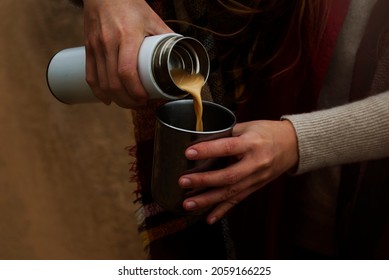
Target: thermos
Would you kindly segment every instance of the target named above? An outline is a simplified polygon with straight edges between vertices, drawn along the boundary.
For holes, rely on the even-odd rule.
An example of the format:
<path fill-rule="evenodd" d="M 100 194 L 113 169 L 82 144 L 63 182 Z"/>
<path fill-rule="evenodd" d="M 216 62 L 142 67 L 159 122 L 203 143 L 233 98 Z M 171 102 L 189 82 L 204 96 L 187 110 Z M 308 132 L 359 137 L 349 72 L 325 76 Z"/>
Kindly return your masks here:
<path fill-rule="evenodd" d="M 193 38 L 174 33 L 165 34 L 146 37 L 141 46 L 138 55 L 138 72 L 142 83 L 149 95 L 150 99 L 162 98 L 171 100 L 178 99 L 185 97 L 187 93 L 178 88 L 174 82 L 171 75 L 171 71 L 175 69 L 180 69 L 192 74 L 202 74 L 205 82 L 209 74 L 209 58 L 207 52 L 202 44 L 197 40 Z M 53 56 L 49 63 L 47 70 L 47 80 L 48 86 L 53 95 L 60 101 L 67 104 L 71 104 L 95 102 L 100 102 L 93 94 L 85 79 L 85 47 L 77 47 L 62 50 Z"/>

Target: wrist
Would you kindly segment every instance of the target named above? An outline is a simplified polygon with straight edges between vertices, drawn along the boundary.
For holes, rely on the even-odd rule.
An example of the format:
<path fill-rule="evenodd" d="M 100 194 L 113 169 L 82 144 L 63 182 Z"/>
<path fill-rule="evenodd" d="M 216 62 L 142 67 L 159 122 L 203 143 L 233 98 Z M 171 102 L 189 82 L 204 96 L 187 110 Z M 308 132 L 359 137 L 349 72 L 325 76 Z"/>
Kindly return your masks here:
<path fill-rule="evenodd" d="M 284 160 L 288 168 L 287 167 L 288 172 L 293 173 L 297 169 L 299 160 L 298 145 L 297 137 L 295 129 L 293 125 L 290 121 L 285 119 L 285 120 L 280 121 L 283 126 L 282 130 L 284 135 L 283 144 L 284 142 L 284 150 L 286 151 Z"/>

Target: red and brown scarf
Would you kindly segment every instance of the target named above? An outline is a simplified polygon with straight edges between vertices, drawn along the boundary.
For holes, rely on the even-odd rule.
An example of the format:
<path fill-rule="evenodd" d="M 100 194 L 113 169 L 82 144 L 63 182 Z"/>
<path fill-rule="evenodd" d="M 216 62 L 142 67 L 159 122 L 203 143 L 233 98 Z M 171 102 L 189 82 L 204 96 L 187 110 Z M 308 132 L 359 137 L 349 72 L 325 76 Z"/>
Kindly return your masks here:
<path fill-rule="evenodd" d="M 285 198 L 288 194 L 287 186 L 297 184 L 299 179 L 282 176 L 235 207 L 228 217 L 215 225 L 210 226 L 204 223 L 204 217 L 180 216 L 169 213 L 154 203 L 150 191 L 155 116 L 154 111 L 159 104 L 155 103 L 144 109 L 133 112 L 133 120 L 135 128 L 136 148 L 130 149 L 130 154 L 136 158 L 132 171 L 133 178 L 138 184 L 137 192 L 139 231 L 150 259 L 216 259 L 237 258 L 241 259 L 290 258 L 288 232 L 291 228 L 290 206 Z M 250 100 L 238 108 L 237 115 L 240 121 L 259 119 L 277 119 L 284 114 L 307 112 L 315 109 L 317 100 L 335 45 L 336 40 L 348 10 L 349 0 L 343 1 L 331 1 L 328 23 L 320 47 L 308 65 L 309 71 L 304 70 L 305 76 L 301 75 L 301 69 L 298 68 L 279 78 L 276 83 L 268 83 L 259 88 L 254 75 L 250 81 L 261 94 L 252 95 Z M 207 11 L 207 1 L 186 0 L 185 5 L 186 9 L 184 14 L 193 22 L 200 23 L 205 20 Z M 209 90 L 214 101 L 223 102 L 223 90 L 221 72 L 214 66 L 209 79 Z M 213 65 L 217 65 L 217 50 L 214 38 L 208 33 L 190 34 L 185 35 L 198 37 L 210 52 Z M 341 213 L 345 213 L 345 208 L 350 209 L 350 199 L 355 200 L 355 182 L 345 184 L 350 188 L 341 187 L 342 199 L 339 208 Z M 181 13 L 173 9 L 171 1 L 167 10 L 163 8 L 164 1 L 150 1 L 153 8 L 166 19 Z M 344 241 L 352 226 L 342 230 L 343 246 L 349 248 Z M 349 174 L 344 178 L 355 178 L 354 174 Z M 379 0 L 381 4 L 388 0 Z M 186 30 L 179 30 L 185 34 Z M 168 10 L 169 14 L 164 13 Z M 344 218 L 343 214 L 339 217 Z"/>

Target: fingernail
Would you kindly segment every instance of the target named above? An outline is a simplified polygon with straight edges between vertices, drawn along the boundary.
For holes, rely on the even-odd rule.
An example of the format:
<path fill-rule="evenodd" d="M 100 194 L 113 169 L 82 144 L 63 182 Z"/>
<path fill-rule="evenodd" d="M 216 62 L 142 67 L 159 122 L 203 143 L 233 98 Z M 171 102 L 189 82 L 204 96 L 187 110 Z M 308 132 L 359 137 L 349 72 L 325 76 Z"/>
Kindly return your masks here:
<path fill-rule="evenodd" d="M 188 178 L 184 177 L 179 180 L 179 185 L 182 187 L 189 187 L 191 184 L 191 180 Z"/>
<path fill-rule="evenodd" d="M 213 217 L 209 219 L 209 224 L 211 224 L 211 225 L 215 223 L 217 221 L 217 217 Z"/>
<path fill-rule="evenodd" d="M 185 208 L 189 210 L 192 210 L 197 208 L 197 203 L 193 201 L 189 201 L 185 203 Z"/>
<path fill-rule="evenodd" d="M 198 152 L 196 150 L 192 149 L 188 149 L 186 152 L 186 156 L 189 158 L 195 158 L 198 154 Z"/>

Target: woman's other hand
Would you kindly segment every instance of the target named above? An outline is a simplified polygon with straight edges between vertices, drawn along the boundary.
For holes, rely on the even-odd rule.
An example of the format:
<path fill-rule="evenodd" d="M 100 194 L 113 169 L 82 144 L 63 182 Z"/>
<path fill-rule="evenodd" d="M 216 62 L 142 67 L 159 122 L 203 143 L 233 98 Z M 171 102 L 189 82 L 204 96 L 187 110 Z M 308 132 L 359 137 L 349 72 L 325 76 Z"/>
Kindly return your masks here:
<path fill-rule="evenodd" d="M 188 174 L 183 176 L 179 179 L 180 186 L 184 188 L 197 188 L 212 187 L 209 191 L 186 199 L 183 203 L 184 208 L 188 210 L 196 210 L 211 206 L 215 206 L 206 219 L 211 224 L 223 217 L 232 207 L 257 190 L 295 166 L 298 161 L 298 151 L 296 135 L 292 123 L 286 121 L 256 121 L 237 124 L 233 130 L 233 137 L 220 139 L 196 144 L 188 148 L 185 153 L 188 159 L 195 160 L 222 157 L 232 157 L 237 160 L 226 168 L 214 171 Z"/>
<path fill-rule="evenodd" d="M 148 96 L 140 81 L 137 70 L 138 52 L 140 46 L 143 40 L 146 36 L 173 32 L 152 9 L 144 0 L 84 0 L 84 24 L 86 55 L 86 79 L 94 94 L 107 105 L 113 102 L 122 107 L 127 108 L 136 108 L 146 104 Z"/>

